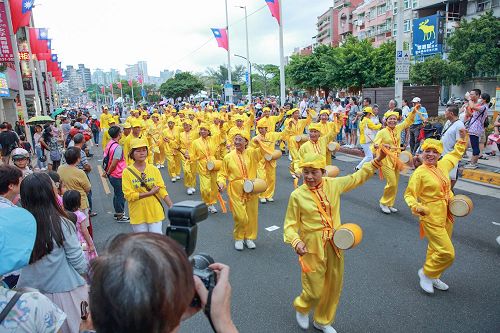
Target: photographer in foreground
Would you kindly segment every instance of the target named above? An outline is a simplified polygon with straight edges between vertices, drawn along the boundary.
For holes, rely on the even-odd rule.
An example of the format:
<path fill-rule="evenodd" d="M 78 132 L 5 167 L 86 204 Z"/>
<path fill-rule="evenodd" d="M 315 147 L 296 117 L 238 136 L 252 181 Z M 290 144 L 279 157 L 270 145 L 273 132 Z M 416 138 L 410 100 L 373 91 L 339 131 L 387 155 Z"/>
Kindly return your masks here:
<path fill-rule="evenodd" d="M 229 281 L 229 266 L 217 263 L 209 266 L 217 274 L 217 283 L 207 304 L 208 292 L 201 280 L 193 274 L 191 265 L 183 249 L 170 238 L 155 233 L 135 233 L 133 234 L 120 234 L 113 239 L 103 254 L 92 262 L 92 281 L 90 291 L 90 310 L 92 319 L 82 321 L 82 329 L 87 329 L 93 325 L 97 333 L 120 332 L 173 333 L 178 331 L 181 321 L 189 318 L 201 309 L 189 306 L 196 293 L 201 301 L 201 307 L 209 314 L 216 332 L 238 332 L 231 319 L 230 310 L 231 287 Z"/>

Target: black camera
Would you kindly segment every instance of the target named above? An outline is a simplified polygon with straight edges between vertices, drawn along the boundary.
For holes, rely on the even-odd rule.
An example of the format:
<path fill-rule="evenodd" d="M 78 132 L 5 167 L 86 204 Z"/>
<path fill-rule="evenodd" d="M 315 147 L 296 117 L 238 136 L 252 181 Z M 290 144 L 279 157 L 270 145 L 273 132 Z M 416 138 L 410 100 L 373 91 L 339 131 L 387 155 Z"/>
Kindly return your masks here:
<path fill-rule="evenodd" d="M 205 203 L 198 201 L 193 201 L 187 200 L 175 204 L 168 210 L 168 218 L 170 221 L 170 226 L 167 226 L 166 235 L 178 242 L 185 250 L 188 256 L 191 256 L 195 249 L 197 238 L 197 223 L 205 220 L 208 216 L 208 209 Z M 195 254 L 190 259 L 193 270 L 193 274 L 200 278 L 208 290 L 213 289 L 216 283 L 216 275 L 208 266 L 214 263 L 214 259 L 209 254 Z M 192 307 L 201 307 L 201 301 L 196 294 L 191 304 Z"/>

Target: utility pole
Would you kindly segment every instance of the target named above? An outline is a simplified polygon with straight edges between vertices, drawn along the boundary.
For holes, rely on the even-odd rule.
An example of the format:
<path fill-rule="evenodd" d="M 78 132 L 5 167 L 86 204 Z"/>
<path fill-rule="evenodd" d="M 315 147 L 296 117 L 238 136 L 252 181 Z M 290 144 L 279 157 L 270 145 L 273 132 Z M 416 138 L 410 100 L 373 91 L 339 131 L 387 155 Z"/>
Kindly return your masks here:
<path fill-rule="evenodd" d="M 237 6 L 240 8 L 244 9 L 245 13 L 245 18 L 246 38 L 246 51 L 247 69 L 247 73 L 248 77 L 247 86 L 248 95 L 247 99 L 249 104 L 252 102 L 252 98 L 251 77 L 251 65 L 249 53 L 249 45 L 248 26 L 247 7 L 245 6 Z"/>
<path fill-rule="evenodd" d="M 225 0 L 225 4 L 226 24 L 226 28 L 228 43 L 228 48 L 227 52 L 228 56 L 228 82 L 231 86 L 232 88 L 231 68 L 230 54 L 231 54 L 230 50 L 229 33 L 228 15 L 228 11 L 227 0 Z M 229 103 L 233 103 L 233 95 L 232 93 L 228 96 L 227 96 L 229 100 Z"/>
<path fill-rule="evenodd" d="M 284 57 L 283 34 L 283 13 L 282 9 L 283 5 L 283 0 L 280 0 L 279 9 L 280 20 L 279 25 L 279 37 L 280 59 L 280 97 L 281 105 L 282 107 L 285 103 L 286 96 L 285 95 L 286 91 L 285 90 L 285 61 Z"/>
<path fill-rule="evenodd" d="M 403 0 L 397 0 L 397 12 L 396 21 L 397 25 L 396 44 L 396 55 L 399 51 L 403 51 L 403 41 L 404 9 Z M 403 81 L 395 77 L 395 91 L 394 96 L 398 106 L 402 105 L 403 93 Z"/>

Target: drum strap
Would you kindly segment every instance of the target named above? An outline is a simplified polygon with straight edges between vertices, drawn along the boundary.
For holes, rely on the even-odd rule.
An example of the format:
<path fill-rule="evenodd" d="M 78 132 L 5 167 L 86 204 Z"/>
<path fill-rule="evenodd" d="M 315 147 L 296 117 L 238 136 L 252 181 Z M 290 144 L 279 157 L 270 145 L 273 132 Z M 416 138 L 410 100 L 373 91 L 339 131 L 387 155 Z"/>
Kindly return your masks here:
<path fill-rule="evenodd" d="M 333 220 L 330 214 L 327 214 L 320 201 L 317 194 L 312 190 L 310 190 L 311 196 L 324 220 L 327 223 L 323 223 L 324 228 L 323 229 L 323 243 L 325 247 L 327 243 L 330 243 L 338 257 L 340 258 L 340 251 L 333 242 L 333 234 L 335 233 L 335 229 L 333 227 Z"/>

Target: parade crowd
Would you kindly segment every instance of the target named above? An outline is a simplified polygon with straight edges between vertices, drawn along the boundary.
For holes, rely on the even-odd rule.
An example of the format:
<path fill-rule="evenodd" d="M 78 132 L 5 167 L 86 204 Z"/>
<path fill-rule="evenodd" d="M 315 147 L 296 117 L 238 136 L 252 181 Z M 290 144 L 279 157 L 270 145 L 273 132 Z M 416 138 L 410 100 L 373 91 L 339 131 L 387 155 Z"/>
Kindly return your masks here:
<path fill-rule="evenodd" d="M 297 254 L 301 269 L 302 290 L 293 302 L 298 325 L 306 330 L 312 313 L 314 328 L 326 333 L 334 333 L 333 324 L 342 289 L 345 252 L 334 237 L 342 227 L 340 205 L 342 194 L 360 186 L 377 173 L 386 183 L 379 200 L 380 210 L 386 214 L 397 214 L 402 207 L 395 207 L 401 172 L 413 171 L 403 197 L 412 213 L 419 218 L 420 236 L 428 238 L 428 249 L 420 269 L 416 270 L 421 288 L 427 293 L 450 288 L 440 277 L 455 260 L 452 236 L 454 218 L 449 208 L 458 174 L 458 165 L 468 146 L 472 146 L 472 159 L 463 168 L 474 169 L 481 157 L 480 139 L 487 127 L 490 96 L 474 88 L 463 106 L 449 105 L 445 112 L 446 123 L 442 126 L 430 122 L 427 110 L 418 96 L 400 106 L 392 99 L 387 107 L 373 104 L 370 98 L 352 97 L 346 100 L 330 97 L 317 106 L 307 98 L 279 107 L 274 99 L 256 99 L 253 104 L 180 103 L 140 107 L 122 115 L 103 106 L 99 114 L 81 110 L 71 110 L 56 116 L 53 122 L 35 124 L 27 134 L 20 125 L 1 124 L 0 141 L 3 163 L 0 167 L 0 269 L 0 332 L 176 332 L 181 323 L 203 308 L 216 332 L 236 332 L 230 313 L 231 287 L 229 283 L 229 266 L 218 263 L 209 266 L 217 273 L 217 284 L 213 290 L 207 290 L 199 278 L 194 277 L 187 256 L 177 243 L 162 235 L 166 212 L 177 200 L 169 195 L 168 186 L 183 186 L 188 196 L 198 192 L 211 214 L 230 213 L 234 222 L 233 233 L 234 249 L 240 251 L 257 248 L 259 210 L 275 202 L 277 160 L 289 158 L 289 180 L 296 188 L 290 195 L 284 221 L 284 240 Z M 107 179 L 113 189 L 114 220 L 118 223 L 130 223 L 133 233 L 117 235 L 99 254 L 93 242 L 92 218 L 98 213 L 92 207 L 91 158 L 100 147 L 104 156 L 99 176 Z M 349 175 L 341 176 L 333 163 L 340 148 L 362 150 L 365 156 Z M 498 144 L 499 118 L 493 119 L 495 132 L 488 140 Z M 201 300 L 201 307 L 189 306 L 196 293 Z M 32 135 L 33 148 L 26 139 L 26 135 Z M 161 171 L 164 167 L 169 177 L 164 180 Z"/>

